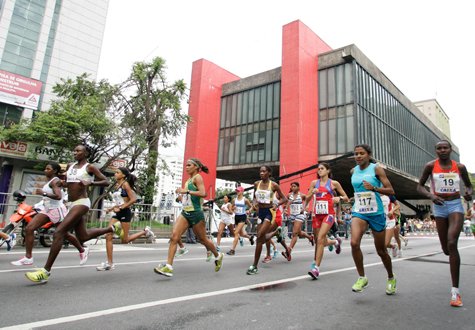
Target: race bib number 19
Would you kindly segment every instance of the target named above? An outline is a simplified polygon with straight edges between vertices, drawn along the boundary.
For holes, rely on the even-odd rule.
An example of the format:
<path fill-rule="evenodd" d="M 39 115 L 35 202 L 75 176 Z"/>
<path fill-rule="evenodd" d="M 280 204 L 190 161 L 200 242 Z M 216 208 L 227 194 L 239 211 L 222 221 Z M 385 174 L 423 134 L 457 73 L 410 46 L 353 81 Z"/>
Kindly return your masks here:
<path fill-rule="evenodd" d="M 375 193 L 373 192 L 358 192 L 360 193 L 355 193 L 355 203 L 354 208 L 356 213 L 364 214 L 375 213 L 379 210 L 378 209 Z"/>

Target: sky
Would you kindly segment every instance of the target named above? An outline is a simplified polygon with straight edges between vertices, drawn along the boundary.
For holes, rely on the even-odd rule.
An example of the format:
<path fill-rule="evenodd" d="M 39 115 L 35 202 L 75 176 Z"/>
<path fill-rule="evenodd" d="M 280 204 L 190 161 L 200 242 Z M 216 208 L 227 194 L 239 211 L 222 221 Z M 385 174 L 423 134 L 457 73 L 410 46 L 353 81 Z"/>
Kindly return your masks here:
<path fill-rule="evenodd" d="M 360 0 L 325 1 L 317 0 L 243 0 L 237 1 L 195 0 L 158 1 L 154 0 L 109 0 L 109 7 L 98 74 L 98 79 L 107 79 L 114 84 L 127 79 L 134 62 L 151 60 L 155 55 L 166 59 L 168 80 L 184 79 L 190 85 L 192 62 L 204 58 L 242 78 L 281 66 L 282 26 L 299 19 L 334 49 L 354 43 L 411 101 L 436 99 L 449 117 L 451 128 L 451 139 L 460 151 L 460 161 L 467 166 L 469 172 L 475 172 L 475 153 L 472 149 L 472 132 L 475 128 L 474 102 L 470 96 L 474 87 L 475 66 L 470 59 L 470 55 L 475 55 L 475 23 L 471 1 L 411 0 L 386 1 Z M 178 152 L 184 152 L 184 137 L 179 140 Z"/>

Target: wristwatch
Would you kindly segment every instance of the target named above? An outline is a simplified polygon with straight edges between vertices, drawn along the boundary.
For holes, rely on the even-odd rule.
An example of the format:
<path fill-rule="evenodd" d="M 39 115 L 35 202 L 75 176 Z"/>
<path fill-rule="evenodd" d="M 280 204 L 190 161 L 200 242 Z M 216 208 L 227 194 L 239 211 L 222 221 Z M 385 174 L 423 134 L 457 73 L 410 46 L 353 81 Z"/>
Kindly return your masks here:
<path fill-rule="evenodd" d="M 44 197 L 47 197 L 47 193 L 45 191 L 43 194 Z"/>

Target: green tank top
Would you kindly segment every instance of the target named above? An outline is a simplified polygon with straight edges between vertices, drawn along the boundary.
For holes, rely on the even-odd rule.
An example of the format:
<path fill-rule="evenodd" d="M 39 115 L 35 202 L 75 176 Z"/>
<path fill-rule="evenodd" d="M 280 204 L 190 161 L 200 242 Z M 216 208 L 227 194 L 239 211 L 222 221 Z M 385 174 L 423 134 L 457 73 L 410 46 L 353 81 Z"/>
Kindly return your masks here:
<path fill-rule="evenodd" d="M 183 211 L 188 211 L 186 212 L 194 211 L 198 211 L 202 210 L 202 208 L 203 198 L 196 196 L 188 194 L 185 194 L 182 201 L 183 205 Z M 193 178 L 188 179 L 186 183 L 185 184 L 186 189 L 190 191 L 198 191 L 197 187 L 193 184 Z"/>

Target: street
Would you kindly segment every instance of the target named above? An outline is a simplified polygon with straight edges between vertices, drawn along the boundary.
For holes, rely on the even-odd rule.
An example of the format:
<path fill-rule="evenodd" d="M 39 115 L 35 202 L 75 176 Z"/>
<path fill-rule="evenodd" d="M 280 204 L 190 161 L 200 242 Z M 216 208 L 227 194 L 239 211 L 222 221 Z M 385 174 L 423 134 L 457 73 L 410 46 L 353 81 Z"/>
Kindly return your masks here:
<path fill-rule="evenodd" d="M 409 245 L 403 250 L 403 258 L 392 259 L 397 281 L 398 293 L 392 297 L 385 294 L 386 273 L 376 253 L 370 236 L 363 239 L 362 246 L 369 285 L 362 293 L 353 293 L 351 287 L 357 279 L 348 240 L 343 240 L 343 248 L 340 256 L 325 249 L 320 278 L 312 281 L 307 274 L 313 255 L 313 249 L 305 238 L 298 241 L 290 263 L 280 256 L 267 264 L 259 263 L 259 274 L 251 276 L 244 274 L 252 262 L 254 249 L 246 240 L 243 248 L 238 245 L 235 256 L 225 255 L 221 272 L 214 273 L 214 262 L 205 262 L 205 249 L 200 245 L 187 245 L 191 253 L 175 260 L 173 278 L 167 278 L 153 273 L 153 267 L 165 260 L 168 247 L 166 240 L 157 240 L 157 244 L 114 246 L 115 270 L 99 273 L 95 268 L 105 257 L 104 241 L 92 246 L 87 265 L 80 267 L 77 252 L 71 247 L 62 251 L 57 259 L 48 283 L 38 285 L 27 280 L 23 274 L 32 267 L 17 267 L 10 265 L 10 261 L 19 259 L 24 253 L 22 246 L 16 246 L 11 253 L 0 249 L 0 291 L 2 295 L 1 324 L 6 329 L 206 329 L 218 328 L 223 329 L 249 328 L 260 329 L 377 329 L 385 327 L 400 329 L 418 328 L 423 329 L 473 329 L 475 306 L 475 285 L 473 279 L 475 263 L 475 240 L 471 237 L 460 236 L 459 248 L 462 261 L 460 286 L 464 307 L 454 308 L 449 305 L 451 283 L 447 256 L 442 255 L 437 236 L 410 237 Z M 36 266 L 42 266 L 49 250 L 37 247 L 33 252 Z M 228 251 L 232 241 L 228 238 L 222 241 L 222 252 Z"/>

